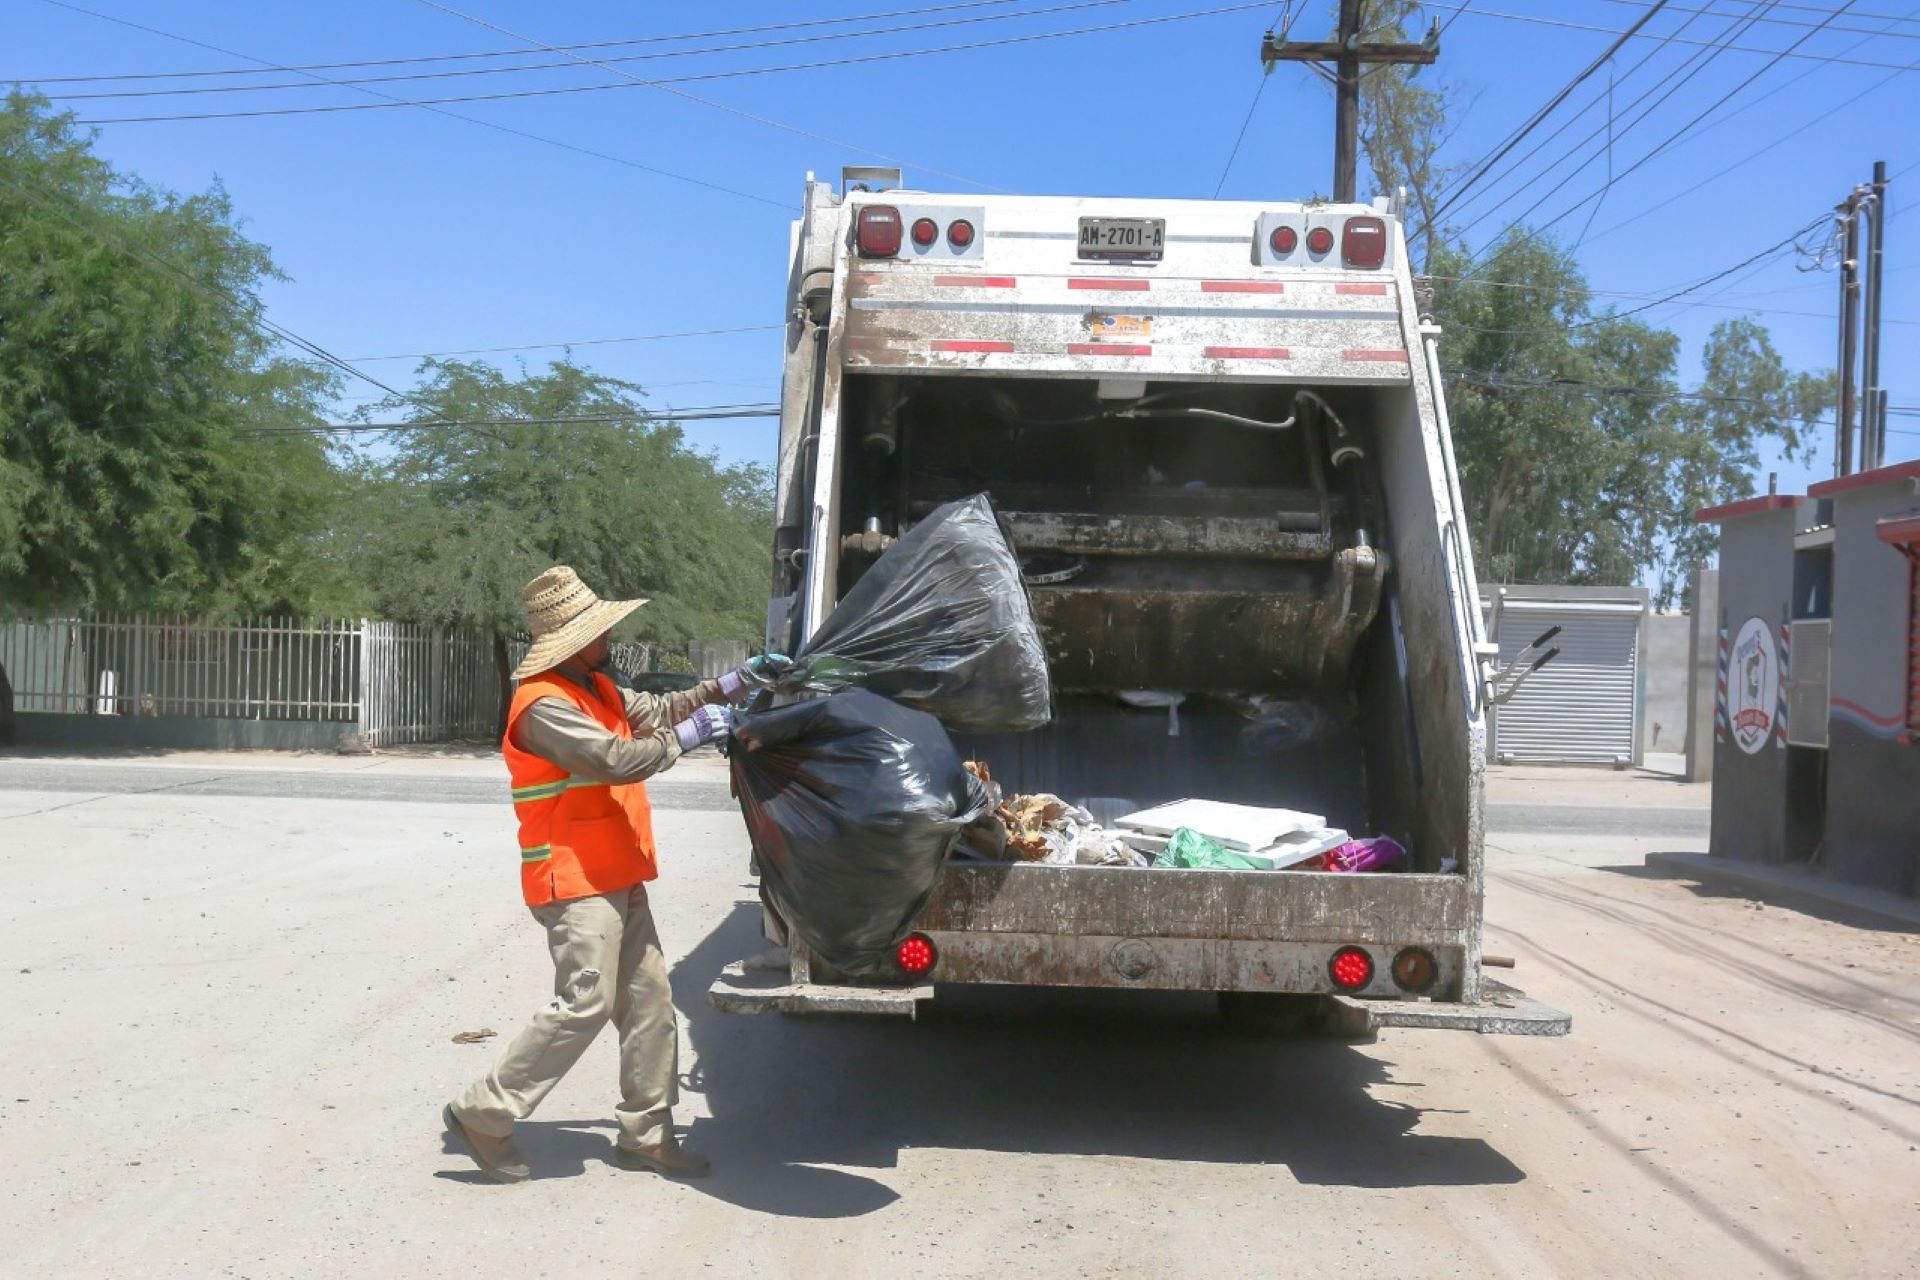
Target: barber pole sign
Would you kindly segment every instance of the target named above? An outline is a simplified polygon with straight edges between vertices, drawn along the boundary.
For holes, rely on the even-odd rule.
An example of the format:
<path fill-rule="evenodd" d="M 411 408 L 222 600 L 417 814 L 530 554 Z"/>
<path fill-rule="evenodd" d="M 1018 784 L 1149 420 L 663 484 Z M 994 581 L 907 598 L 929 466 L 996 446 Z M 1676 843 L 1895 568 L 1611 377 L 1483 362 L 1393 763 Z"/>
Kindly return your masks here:
<path fill-rule="evenodd" d="M 1788 744 L 1788 695 L 1790 679 L 1790 632 L 1788 624 L 1784 622 L 1779 626 L 1779 651 L 1778 670 L 1776 682 L 1778 691 L 1775 721 L 1775 732 L 1776 744 L 1784 749 Z"/>
<path fill-rule="evenodd" d="M 1728 632 L 1723 619 L 1717 637 L 1717 670 L 1715 716 L 1714 724 L 1716 741 L 1725 742 L 1729 737 L 1729 726 L 1727 688 L 1729 645 Z"/>

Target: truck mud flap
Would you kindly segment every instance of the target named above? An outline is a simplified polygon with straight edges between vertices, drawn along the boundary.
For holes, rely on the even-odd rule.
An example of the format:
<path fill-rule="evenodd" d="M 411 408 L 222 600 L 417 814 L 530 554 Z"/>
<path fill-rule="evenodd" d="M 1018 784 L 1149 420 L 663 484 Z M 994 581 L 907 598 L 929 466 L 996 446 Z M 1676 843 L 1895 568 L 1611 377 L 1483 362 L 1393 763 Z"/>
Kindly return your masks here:
<path fill-rule="evenodd" d="M 1386 1027 L 1471 1031 L 1492 1035 L 1564 1036 L 1570 1033 L 1571 1015 L 1529 998 L 1524 992 L 1490 979 L 1482 979 L 1483 999 L 1477 1004 L 1361 999 L 1338 995 L 1329 998 L 1333 1016 L 1333 1030 L 1342 1035 L 1367 1036 Z"/>
<path fill-rule="evenodd" d="M 919 1001 L 933 997 L 932 984 L 883 987 L 794 982 L 786 972 L 749 970 L 739 961 L 726 966 L 709 990 L 709 1003 L 720 1012 L 746 1014 L 762 1013 L 899 1015 L 913 1018 Z"/>

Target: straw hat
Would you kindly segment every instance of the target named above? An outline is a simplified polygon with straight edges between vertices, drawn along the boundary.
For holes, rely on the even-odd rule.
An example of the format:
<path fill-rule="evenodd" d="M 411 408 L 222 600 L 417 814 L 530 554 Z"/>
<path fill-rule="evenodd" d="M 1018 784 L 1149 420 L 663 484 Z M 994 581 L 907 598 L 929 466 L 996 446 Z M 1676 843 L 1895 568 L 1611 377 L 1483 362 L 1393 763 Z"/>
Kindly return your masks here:
<path fill-rule="evenodd" d="M 644 599 L 608 601 L 600 599 L 569 566 L 556 566 L 540 574 L 523 588 L 522 599 L 533 642 L 511 676 L 520 681 L 558 666 L 648 601 Z"/>

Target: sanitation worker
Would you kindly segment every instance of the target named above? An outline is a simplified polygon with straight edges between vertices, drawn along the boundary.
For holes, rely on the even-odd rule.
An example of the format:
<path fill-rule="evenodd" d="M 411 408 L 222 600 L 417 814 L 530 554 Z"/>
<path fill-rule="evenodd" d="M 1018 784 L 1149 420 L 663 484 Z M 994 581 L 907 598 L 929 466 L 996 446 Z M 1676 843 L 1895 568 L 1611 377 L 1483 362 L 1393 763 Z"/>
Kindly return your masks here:
<path fill-rule="evenodd" d="M 622 689 L 609 677 L 609 630 L 646 600 L 603 601 L 567 566 L 551 568 L 526 586 L 522 598 L 533 642 L 513 676 L 520 682 L 511 702 L 503 746 L 517 819 L 522 890 L 534 918 L 544 930 L 555 970 L 552 999 L 510 1043 L 487 1075 L 471 1084 L 443 1110 L 446 1129 L 492 1179 L 512 1183 L 531 1176 L 512 1138 L 514 1122 L 532 1113 L 610 1019 L 619 1031 L 621 1095 L 615 1158 L 625 1167 L 675 1177 L 702 1177 L 709 1161 L 677 1145 L 670 1114 L 677 1095 L 677 1028 L 665 961 L 644 886 L 658 874 L 648 798 L 642 781 L 726 731 L 731 705 L 779 676 L 791 663 L 780 655 L 761 655 L 741 668 L 682 692 L 658 697 Z"/>

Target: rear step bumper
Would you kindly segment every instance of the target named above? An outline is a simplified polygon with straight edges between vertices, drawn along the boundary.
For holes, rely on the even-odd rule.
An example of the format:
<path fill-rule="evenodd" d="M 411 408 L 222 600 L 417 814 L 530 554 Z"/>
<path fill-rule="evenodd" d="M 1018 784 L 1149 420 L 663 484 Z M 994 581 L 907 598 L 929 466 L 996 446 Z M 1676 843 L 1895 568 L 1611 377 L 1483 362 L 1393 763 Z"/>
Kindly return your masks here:
<path fill-rule="evenodd" d="M 1571 1015 L 1534 1000 L 1513 987 L 1482 977 L 1482 1001 L 1474 1005 L 1455 1003 L 1361 999 L 1340 995 L 1328 996 L 1335 1030 L 1341 1034 L 1368 1035 L 1386 1027 L 1472 1031 L 1484 1034 L 1542 1036 L 1564 1036 L 1570 1033 Z"/>
<path fill-rule="evenodd" d="M 1326 997 L 1336 1034 L 1366 1037 L 1385 1027 L 1474 1031 L 1482 1034 L 1564 1036 L 1570 1032 L 1571 1015 L 1533 1000 L 1522 992 L 1492 980 L 1483 980 L 1485 995 L 1478 1005 Z M 709 1003 L 725 1013 L 874 1014 L 914 1017 L 919 1002 L 934 997 L 932 984 L 886 987 L 795 982 L 786 974 L 746 970 L 739 962 L 727 966 L 709 990 Z"/>

